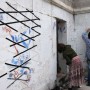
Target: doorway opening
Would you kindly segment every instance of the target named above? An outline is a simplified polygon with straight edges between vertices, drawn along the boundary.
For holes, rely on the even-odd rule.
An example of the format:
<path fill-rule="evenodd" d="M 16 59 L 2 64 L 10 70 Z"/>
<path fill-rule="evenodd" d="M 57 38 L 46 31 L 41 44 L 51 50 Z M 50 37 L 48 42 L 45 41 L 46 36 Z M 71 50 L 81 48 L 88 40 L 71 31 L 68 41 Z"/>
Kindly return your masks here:
<path fill-rule="evenodd" d="M 58 43 L 62 43 L 66 44 L 67 42 L 67 34 L 66 21 L 65 21 L 61 19 L 56 19 L 56 23 L 57 27 L 56 25 L 57 35 L 57 46 L 58 44 Z M 57 73 L 58 71 L 61 67 L 61 70 L 65 73 L 67 73 L 67 67 L 66 62 L 63 58 L 62 54 L 58 53 L 58 49 L 57 52 Z"/>

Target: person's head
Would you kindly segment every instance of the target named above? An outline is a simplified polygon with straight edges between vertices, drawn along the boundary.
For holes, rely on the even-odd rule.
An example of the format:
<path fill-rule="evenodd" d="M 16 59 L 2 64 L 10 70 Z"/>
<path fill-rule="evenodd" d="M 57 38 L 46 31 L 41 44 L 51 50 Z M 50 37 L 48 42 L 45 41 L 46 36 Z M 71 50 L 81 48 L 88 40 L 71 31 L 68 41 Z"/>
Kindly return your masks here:
<path fill-rule="evenodd" d="M 59 43 L 57 47 L 58 52 L 61 53 L 64 51 L 65 47 L 66 46 L 62 43 Z"/>

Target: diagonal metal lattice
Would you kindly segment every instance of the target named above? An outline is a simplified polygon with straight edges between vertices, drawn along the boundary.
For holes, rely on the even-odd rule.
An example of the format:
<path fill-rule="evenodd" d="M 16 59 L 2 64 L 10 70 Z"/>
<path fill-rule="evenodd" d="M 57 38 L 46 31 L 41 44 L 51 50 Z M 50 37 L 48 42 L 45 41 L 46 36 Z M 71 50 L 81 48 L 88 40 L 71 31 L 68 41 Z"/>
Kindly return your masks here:
<path fill-rule="evenodd" d="M 16 42 L 6 37 L 6 41 L 7 40 L 13 43 L 13 44 L 9 46 L 11 47 L 17 45 L 19 45 L 21 47 L 26 48 L 26 50 L 23 51 L 18 53 L 17 55 L 13 56 L 13 58 L 14 58 L 28 51 L 28 50 L 32 50 L 31 49 L 36 47 L 38 45 L 33 45 L 33 46 L 27 49 L 26 47 L 20 44 L 22 43 L 29 40 L 35 41 L 35 38 L 40 35 L 42 34 L 40 33 L 39 32 L 35 30 L 35 28 L 40 27 L 42 26 L 40 25 L 35 22 L 36 20 L 40 20 L 41 19 L 37 17 L 33 12 L 34 11 L 30 11 L 27 9 L 24 11 L 19 11 L 16 9 L 11 5 L 7 2 L 6 3 L 10 8 L 14 10 L 15 11 L 6 11 L 1 8 L 0 9 L 1 13 L 0 11 L 0 14 L 4 13 L 2 14 L 7 14 L 8 15 L 13 19 L 17 21 L 9 22 L 5 23 L 4 21 L 0 20 L 1 23 L 0 26 L 3 26 L 4 25 L 8 27 L 16 32 L 20 32 L 11 26 L 9 25 L 12 24 L 19 23 L 23 25 L 25 27 L 30 28 L 28 29 L 32 28 L 30 29 L 36 33 L 38 34 L 36 35 L 31 37 L 23 33 L 19 33 L 23 36 L 26 37 L 25 39 L 20 41 Z M 27 63 L 32 59 L 30 59 L 26 61 L 20 65 L 12 65 L 14 64 L 4 63 L 9 66 L 13 66 L 16 68 L 11 69 L 13 70 L 7 71 L 10 72 L 11 72 L 19 68 L 25 68 L 29 69 L 29 67 L 23 66 L 27 64 L 25 63 Z M 23 17 L 27 19 L 25 20 L 19 20 L 15 17 L 12 15 L 10 14 L 13 13 L 18 13 Z M 13 83 L 14 85 L 14 82 L 18 80 L 22 80 L 22 79 L 19 78 L 23 76 L 23 73 L 22 75 L 16 78 L 17 79 L 12 78 L 14 81 L 6 88 L 9 88 Z M 28 13 L 32 14 L 35 18 L 36 19 L 31 19 L 29 18 L 25 15 L 22 13 Z M 29 21 L 33 23 L 34 24 L 36 25 L 32 27 L 31 27 L 25 24 L 24 22 L 29 22 Z M 5 73 L 2 75 L 0 77 L 1 78 L 9 73 L 7 73 L 6 71 L 6 73 Z M 24 81 L 28 81 L 26 80 L 24 80 Z"/>

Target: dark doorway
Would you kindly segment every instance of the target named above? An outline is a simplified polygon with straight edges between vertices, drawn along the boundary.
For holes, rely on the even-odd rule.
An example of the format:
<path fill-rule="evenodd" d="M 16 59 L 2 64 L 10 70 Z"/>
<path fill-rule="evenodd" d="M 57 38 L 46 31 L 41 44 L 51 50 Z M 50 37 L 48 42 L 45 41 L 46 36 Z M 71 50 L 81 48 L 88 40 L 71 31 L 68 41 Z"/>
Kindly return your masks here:
<path fill-rule="evenodd" d="M 56 19 L 56 23 L 57 27 L 56 30 L 57 28 L 57 45 L 58 43 L 62 43 L 66 44 L 67 42 L 67 34 L 66 21 L 60 19 Z M 65 74 L 67 72 L 67 68 L 65 60 L 63 58 L 62 54 L 58 53 L 58 49 L 57 51 L 57 70 L 58 70 L 60 66 L 61 68 L 61 69 Z"/>

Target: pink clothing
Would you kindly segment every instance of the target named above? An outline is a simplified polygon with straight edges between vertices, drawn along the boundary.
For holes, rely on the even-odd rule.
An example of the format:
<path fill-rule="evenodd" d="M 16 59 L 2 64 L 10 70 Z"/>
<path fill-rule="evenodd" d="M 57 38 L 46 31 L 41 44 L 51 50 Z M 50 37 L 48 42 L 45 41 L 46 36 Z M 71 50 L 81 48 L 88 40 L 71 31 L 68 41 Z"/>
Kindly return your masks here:
<path fill-rule="evenodd" d="M 69 67 L 69 81 L 70 79 L 69 87 L 71 88 L 73 86 L 77 87 L 81 85 L 83 82 L 83 67 L 81 61 L 80 62 L 80 58 L 81 57 L 77 56 L 72 59 L 72 63 Z"/>

